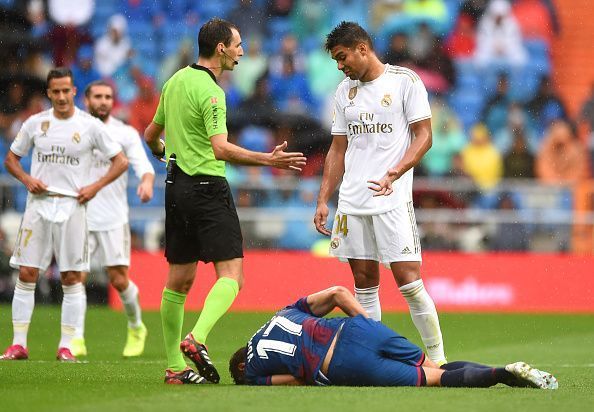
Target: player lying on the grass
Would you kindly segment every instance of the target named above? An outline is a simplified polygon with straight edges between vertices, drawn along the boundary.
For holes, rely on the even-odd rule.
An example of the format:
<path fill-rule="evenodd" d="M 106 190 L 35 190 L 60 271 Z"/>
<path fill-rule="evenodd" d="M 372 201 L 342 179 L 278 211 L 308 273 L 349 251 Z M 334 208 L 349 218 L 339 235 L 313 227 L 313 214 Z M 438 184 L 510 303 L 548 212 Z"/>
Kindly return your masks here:
<path fill-rule="evenodd" d="M 281 310 L 254 334 L 245 347 L 240 348 L 230 359 L 230 372 L 236 384 L 265 385 L 326 385 L 349 386 L 433 386 L 456 387 L 489 387 L 500 383 L 515 387 L 533 387 L 545 389 L 556 389 L 558 385 L 555 377 L 521 362 L 517 362 L 498 368 L 462 361 L 447 363 L 440 368 L 424 354 L 420 348 L 381 323 L 368 318 L 366 312 L 345 287 L 333 287 L 300 299 L 296 303 Z M 336 307 L 340 309 L 350 317 L 322 318 Z"/>

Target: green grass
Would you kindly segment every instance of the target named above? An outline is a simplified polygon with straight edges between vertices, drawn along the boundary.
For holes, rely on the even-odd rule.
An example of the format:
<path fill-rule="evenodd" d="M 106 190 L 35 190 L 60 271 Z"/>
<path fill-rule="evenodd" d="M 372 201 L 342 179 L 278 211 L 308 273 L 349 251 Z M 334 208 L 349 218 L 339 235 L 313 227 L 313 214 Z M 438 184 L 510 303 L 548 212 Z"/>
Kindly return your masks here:
<path fill-rule="evenodd" d="M 554 373 L 560 381 L 560 389 L 555 391 L 509 388 L 500 385 L 489 389 L 406 388 L 272 387 L 237 387 L 232 385 L 227 370 L 227 358 L 271 315 L 260 313 L 231 313 L 216 326 L 209 339 L 210 353 L 223 377 L 220 385 L 188 386 L 165 386 L 162 381 L 165 365 L 159 314 L 152 312 L 143 314 L 149 331 L 146 354 L 138 360 L 123 360 L 121 356 L 126 331 L 124 315 L 104 308 L 89 308 L 87 319 L 87 364 L 59 364 L 54 358 L 59 337 L 60 308 L 38 306 L 35 311 L 29 338 L 30 361 L 21 362 L 0 362 L 0 411 L 117 411 L 121 410 L 164 411 L 269 411 L 288 410 L 346 412 L 408 411 L 585 411 L 594 409 L 594 317 L 585 315 L 483 315 L 441 314 L 441 321 L 449 360 L 471 360 L 496 365 L 522 360 Z M 385 323 L 419 344 L 418 335 L 407 314 L 388 314 L 384 318 Z M 0 344 L 3 348 L 11 344 L 10 306 L 0 306 Z M 196 318 L 196 313 L 187 314 L 184 331 L 189 330 Z"/>

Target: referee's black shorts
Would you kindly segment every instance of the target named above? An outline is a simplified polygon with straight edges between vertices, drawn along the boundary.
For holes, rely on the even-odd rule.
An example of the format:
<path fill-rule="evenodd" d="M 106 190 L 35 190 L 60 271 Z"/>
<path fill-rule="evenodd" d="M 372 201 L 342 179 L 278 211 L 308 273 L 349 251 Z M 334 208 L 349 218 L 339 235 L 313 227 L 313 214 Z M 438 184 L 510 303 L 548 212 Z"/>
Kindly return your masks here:
<path fill-rule="evenodd" d="M 200 261 L 207 262 L 215 262 L 243 257 L 243 241 L 238 217 L 230 189 L 226 179 L 222 177 L 200 175 L 191 177 L 176 167 L 175 179 L 173 184 L 167 184 L 165 200 L 166 214 L 165 255 L 169 263 L 182 264 Z"/>

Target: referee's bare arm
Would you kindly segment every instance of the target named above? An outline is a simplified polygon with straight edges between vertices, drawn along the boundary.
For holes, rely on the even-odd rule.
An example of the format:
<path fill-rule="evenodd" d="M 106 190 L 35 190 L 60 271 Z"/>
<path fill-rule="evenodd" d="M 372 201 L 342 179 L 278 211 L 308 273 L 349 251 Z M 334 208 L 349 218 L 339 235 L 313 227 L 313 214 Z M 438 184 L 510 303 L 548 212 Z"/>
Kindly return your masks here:
<path fill-rule="evenodd" d="M 165 127 L 154 122 L 151 122 L 145 131 L 144 136 L 145 141 L 153 154 L 153 155 L 157 156 L 161 155 L 161 158 L 164 154 L 165 148 L 163 142 L 160 138 Z"/>
<path fill-rule="evenodd" d="M 287 169 L 301 171 L 306 162 L 306 159 L 301 152 L 285 152 L 287 145 L 286 141 L 279 145 L 270 153 L 256 152 L 248 150 L 227 141 L 227 134 L 218 134 L 211 137 L 211 142 L 214 154 L 217 160 L 221 160 L 242 165 L 269 166 L 281 169 Z"/>

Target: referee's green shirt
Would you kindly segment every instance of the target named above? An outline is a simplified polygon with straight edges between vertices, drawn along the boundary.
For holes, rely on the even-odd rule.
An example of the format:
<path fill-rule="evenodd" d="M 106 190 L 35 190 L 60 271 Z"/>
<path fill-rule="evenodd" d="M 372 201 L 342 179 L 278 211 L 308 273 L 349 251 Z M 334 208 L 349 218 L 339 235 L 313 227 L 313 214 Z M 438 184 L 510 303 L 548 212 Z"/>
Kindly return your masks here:
<path fill-rule="evenodd" d="M 168 160 L 170 154 L 175 153 L 177 165 L 188 175 L 205 175 L 225 177 L 225 162 L 215 158 L 210 139 L 213 135 L 227 133 L 226 122 L 226 111 L 225 94 L 221 87 L 217 85 L 215 76 L 205 67 L 194 64 L 178 71 L 164 84 L 157 110 L 153 122 L 165 127 L 166 155 Z"/>

